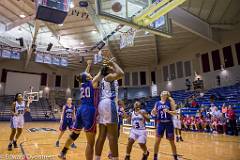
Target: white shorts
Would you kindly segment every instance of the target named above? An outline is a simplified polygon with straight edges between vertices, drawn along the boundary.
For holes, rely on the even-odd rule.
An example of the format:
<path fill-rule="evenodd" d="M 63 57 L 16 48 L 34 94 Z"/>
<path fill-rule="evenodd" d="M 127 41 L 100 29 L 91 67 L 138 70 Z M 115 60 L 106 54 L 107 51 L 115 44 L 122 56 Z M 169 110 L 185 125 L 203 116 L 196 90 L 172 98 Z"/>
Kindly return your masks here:
<path fill-rule="evenodd" d="M 21 116 L 13 116 L 10 121 L 11 123 L 11 128 L 23 128 L 24 124 L 24 116 L 20 115 Z"/>
<path fill-rule="evenodd" d="M 98 123 L 101 124 L 111 124 L 116 123 L 117 125 L 118 121 L 118 115 L 117 106 L 115 101 L 110 99 L 102 99 L 104 100 L 100 100 L 98 107 Z"/>
<path fill-rule="evenodd" d="M 173 122 L 174 128 L 181 129 L 182 128 L 181 125 L 181 121 L 178 119 L 174 119 Z"/>
<path fill-rule="evenodd" d="M 129 138 L 133 139 L 135 142 L 137 139 L 138 143 L 142 144 L 146 144 L 147 140 L 147 131 L 144 129 L 140 130 L 142 129 L 138 129 L 132 128 L 129 135 Z"/>

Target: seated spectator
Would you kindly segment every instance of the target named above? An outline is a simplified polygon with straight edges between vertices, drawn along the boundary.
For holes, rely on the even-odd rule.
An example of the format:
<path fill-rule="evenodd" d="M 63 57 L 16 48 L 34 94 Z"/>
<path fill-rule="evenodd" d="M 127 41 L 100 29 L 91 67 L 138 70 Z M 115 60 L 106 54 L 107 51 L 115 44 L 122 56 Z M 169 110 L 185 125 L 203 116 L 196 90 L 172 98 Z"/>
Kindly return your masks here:
<path fill-rule="evenodd" d="M 183 124 L 185 129 L 190 130 L 191 122 L 191 117 L 189 115 L 185 115 L 187 116 L 183 118 Z"/>
<path fill-rule="evenodd" d="M 236 135 L 237 137 L 238 133 L 237 128 L 236 117 L 235 113 L 232 107 L 231 106 L 230 104 L 227 111 L 227 122 L 229 123 L 230 127 L 231 135 Z"/>
<path fill-rule="evenodd" d="M 191 116 L 191 127 L 190 125 L 191 130 L 196 130 L 194 131 L 198 130 L 196 120 L 194 116 Z"/>
<path fill-rule="evenodd" d="M 225 104 L 226 103 L 223 103 L 222 108 L 222 112 L 224 117 L 226 117 L 226 115 L 228 108 Z"/>
<path fill-rule="evenodd" d="M 218 133 L 221 133 L 226 134 L 227 132 L 227 126 L 226 125 L 227 119 L 223 113 L 219 119 L 218 126 Z"/>

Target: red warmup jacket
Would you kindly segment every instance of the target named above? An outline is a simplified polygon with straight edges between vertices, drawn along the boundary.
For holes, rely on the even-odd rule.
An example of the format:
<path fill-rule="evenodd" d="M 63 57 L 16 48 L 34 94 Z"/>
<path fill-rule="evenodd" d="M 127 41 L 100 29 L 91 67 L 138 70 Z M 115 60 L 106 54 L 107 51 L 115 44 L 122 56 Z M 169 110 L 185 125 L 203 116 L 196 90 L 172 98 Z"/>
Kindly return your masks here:
<path fill-rule="evenodd" d="M 227 111 L 227 117 L 231 120 L 235 120 L 235 114 L 234 110 L 231 109 Z"/>

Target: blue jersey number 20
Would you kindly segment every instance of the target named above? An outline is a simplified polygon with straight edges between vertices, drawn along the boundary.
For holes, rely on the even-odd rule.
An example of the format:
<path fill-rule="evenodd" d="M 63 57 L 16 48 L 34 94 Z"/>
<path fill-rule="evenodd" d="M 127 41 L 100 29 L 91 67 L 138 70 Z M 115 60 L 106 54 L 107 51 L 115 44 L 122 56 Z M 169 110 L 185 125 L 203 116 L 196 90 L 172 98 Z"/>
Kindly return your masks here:
<path fill-rule="evenodd" d="M 81 88 L 80 92 L 81 90 L 81 98 L 90 98 L 91 94 L 90 91 L 90 87 L 85 87 L 87 88 Z"/>

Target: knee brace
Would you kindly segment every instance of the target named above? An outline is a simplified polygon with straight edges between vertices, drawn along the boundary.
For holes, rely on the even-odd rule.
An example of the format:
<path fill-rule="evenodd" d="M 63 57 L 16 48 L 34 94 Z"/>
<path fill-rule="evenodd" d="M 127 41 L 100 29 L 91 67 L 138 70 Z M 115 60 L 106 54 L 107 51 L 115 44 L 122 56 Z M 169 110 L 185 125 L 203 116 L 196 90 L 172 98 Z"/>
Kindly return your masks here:
<path fill-rule="evenodd" d="M 72 132 L 70 136 L 70 138 L 74 141 L 78 138 L 80 134 L 76 134 L 75 132 Z"/>

